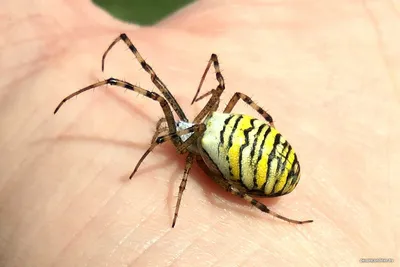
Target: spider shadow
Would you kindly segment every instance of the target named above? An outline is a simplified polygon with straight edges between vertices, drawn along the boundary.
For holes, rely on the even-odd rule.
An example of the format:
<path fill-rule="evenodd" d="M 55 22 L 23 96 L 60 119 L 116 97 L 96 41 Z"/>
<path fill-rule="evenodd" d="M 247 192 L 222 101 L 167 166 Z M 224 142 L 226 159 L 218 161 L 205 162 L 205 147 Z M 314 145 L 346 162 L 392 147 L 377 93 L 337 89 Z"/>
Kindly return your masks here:
<path fill-rule="evenodd" d="M 74 135 L 65 134 L 52 138 L 44 138 L 33 142 L 32 144 L 38 144 L 50 142 L 66 142 L 64 143 L 73 142 L 85 142 L 100 143 L 105 144 L 103 143 L 108 143 L 115 146 L 133 147 L 137 148 L 140 147 L 145 149 L 145 148 L 149 147 L 143 144 L 125 140 L 114 140 L 101 137 L 92 136 L 84 135 Z"/>
<path fill-rule="evenodd" d="M 142 163 L 132 179 L 136 179 L 134 178 L 137 177 L 157 169 L 163 168 L 171 165 L 171 161 L 173 161 L 174 160 L 169 157 L 165 160 L 164 160 L 160 163 L 157 159 L 157 162 L 153 164 L 150 165 L 146 164 L 147 166 L 143 165 L 144 162 L 151 157 L 154 153 L 150 153 Z M 157 149 L 157 154 L 161 153 L 165 155 L 172 155 L 176 154 L 176 149 L 172 146 L 167 144 L 161 148 Z M 132 171 L 131 169 L 129 173 L 127 173 L 122 176 L 120 176 L 120 181 L 126 183 L 130 181 L 129 177 L 133 170 L 139 160 L 139 158 L 138 157 L 132 166 Z M 143 152 L 148 149 L 147 148 L 151 145 L 147 145 Z"/>
<path fill-rule="evenodd" d="M 147 150 L 150 145 L 148 144 L 124 140 L 114 140 L 106 138 L 93 136 L 79 135 L 69 135 L 60 135 L 54 138 L 47 138 L 38 140 L 32 143 L 34 145 L 51 142 L 55 142 L 59 143 L 62 142 L 67 143 L 72 142 L 77 143 L 75 142 L 96 143 L 107 144 L 120 147 L 128 147 L 142 150 L 143 152 Z M 158 162 L 153 165 L 147 166 L 141 165 L 138 171 L 134 176 L 141 175 L 153 171 L 156 164 L 159 169 L 170 165 L 171 159 L 167 159 L 162 162 Z M 157 149 L 157 154 L 160 153 L 164 154 L 165 156 L 169 155 L 175 151 L 171 146 L 166 146 L 162 149 Z M 133 159 L 132 170 L 129 170 L 129 173 L 124 174 L 124 176 L 121 176 L 121 181 L 127 182 L 131 181 L 128 178 L 136 163 L 141 157 L 137 157 L 139 158 Z M 154 152 L 148 155 L 150 157 Z"/>
<path fill-rule="evenodd" d="M 145 112 L 145 109 L 141 109 L 138 107 L 134 105 L 124 97 L 113 91 L 114 90 L 104 90 L 104 94 L 114 99 L 112 100 L 118 102 L 119 106 L 126 110 L 128 114 L 134 114 L 135 116 L 138 115 L 147 121 L 152 121 L 152 119 L 148 114 L 150 113 Z M 108 89 L 109 86 L 106 86 L 106 89 Z M 125 89 L 124 88 L 125 92 L 129 90 Z M 136 97 L 140 94 L 134 93 L 137 95 Z M 162 112 L 161 107 L 160 110 Z M 155 122 L 154 125 L 156 124 Z"/>

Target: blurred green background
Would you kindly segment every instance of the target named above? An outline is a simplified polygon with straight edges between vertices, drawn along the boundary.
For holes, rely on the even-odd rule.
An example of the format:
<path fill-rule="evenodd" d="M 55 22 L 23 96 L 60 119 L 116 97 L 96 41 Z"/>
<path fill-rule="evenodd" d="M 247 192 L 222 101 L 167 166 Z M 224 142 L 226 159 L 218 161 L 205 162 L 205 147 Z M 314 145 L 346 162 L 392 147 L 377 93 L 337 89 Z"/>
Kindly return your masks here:
<path fill-rule="evenodd" d="M 192 2 L 195 0 L 92 0 L 95 4 L 109 12 L 113 16 L 122 20 L 135 23 L 142 25 L 149 25 L 154 24 L 175 11 Z"/>

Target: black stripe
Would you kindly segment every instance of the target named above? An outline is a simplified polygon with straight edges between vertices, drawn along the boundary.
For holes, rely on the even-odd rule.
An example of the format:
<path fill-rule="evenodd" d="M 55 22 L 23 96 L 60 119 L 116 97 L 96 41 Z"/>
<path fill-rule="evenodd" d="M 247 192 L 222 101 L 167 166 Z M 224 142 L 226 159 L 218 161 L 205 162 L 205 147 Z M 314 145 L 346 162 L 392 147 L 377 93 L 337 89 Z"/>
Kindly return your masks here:
<path fill-rule="evenodd" d="M 264 149 L 264 145 L 268 136 L 269 135 L 271 131 L 271 126 L 270 128 L 269 126 L 264 135 L 264 138 L 261 144 L 258 154 L 258 156 L 256 164 L 256 168 L 254 170 L 254 177 L 256 177 L 258 170 L 258 164 L 262 156 L 262 153 Z M 266 185 L 266 178 L 261 186 L 263 192 Z M 259 187 L 259 185 L 256 186 Z"/>
<path fill-rule="evenodd" d="M 238 116 L 234 115 L 232 117 L 237 119 L 234 124 L 232 128 L 232 131 L 229 137 L 228 146 L 228 150 L 230 149 L 233 143 L 233 137 L 234 133 L 236 130 L 239 123 L 243 116 L 241 115 Z"/>
<path fill-rule="evenodd" d="M 233 115 L 232 117 L 237 119 L 234 124 L 232 128 L 232 131 L 229 137 L 228 145 L 227 150 L 228 153 L 226 154 L 229 154 L 229 151 L 232 146 L 233 142 L 233 137 L 234 133 L 236 130 L 239 123 L 243 116 L 241 115 L 237 116 Z M 229 171 L 231 176 L 233 176 L 232 169 L 229 163 Z"/>
<path fill-rule="evenodd" d="M 292 165 L 292 167 L 288 174 L 288 177 L 292 177 L 294 174 L 294 165 Z M 293 186 L 296 180 L 297 179 L 291 179 L 291 186 Z"/>
<path fill-rule="evenodd" d="M 300 167 L 300 166 L 297 161 L 297 157 L 295 153 L 294 155 L 295 157 L 293 162 L 291 168 L 288 173 L 288 177 L 294 176 L 296 173 L 295 174 L 296 167 L 297 165 L 298 170 L 297 174 L 299 173 Z M 292 186 L 296 183 L 297 179 L 292 179 L 291 182 L 291 186 Z"/>
<path fill-rule="evenodd" d="M 276 151 L 277 147 L 280 142 L 280 140 L 281 134 L 277 133 L 275 137 L 274 144 L 273 142 L 273 147 L 270 154 L 268 156 L 267 165 L 268 167 L 266 177 L 266 182 L 269 178 L 270 180 L 271 170 L 271 164 L 273 160 L 276 156 Z M 275 183 L 276 185 L 276 180 Z M 277 165 L 279 165 L 278 163 Z M 274 186 L 275 188 L 275 185 Z M 265 190 L 265 187 L 264 188 Z M 273 193 L 273 190 L 272 191 Z"/>
<path fill-rule="evenodd" d="M 120 35 L 121 39 L 126 40 L 128 39 L 127 35 L 124 33 L 123 33 Z"/>
<path fill-rule="evenodd" d="M 286 148 L 288 148 L 287 154 L 285 155 L 283 163 L 284 163 L 282 167 L 281 172 L 283 172 L 286 167 L 288 160 L 288 158 L 292 150 L 292 148 L 290 144 L 286 141 L 283 145 L 283 149 L 282 152 L 285 151 Z"/>
<path fill-rule="evenodd" d="M 278 161 L 275 172 L 276 176 L 281 178 L 287 163 L 287 159 L 291 148 L 286 139 L 284 143 L 280 143 L 281 146 L 282 144 L 282 151 L 281 153 L 280 151 L 278 156 L 276 152 L 275 155 Z M 282 192 L 286 185 L 288 181 L 287 176 L 286 179 L 285 183 L 280 191 L 276 193 L 273 194 L 276 194 L 281 195 Z M 277 178 L 275 181 L 275 183 L 272 191 L 274 192 L 279 181 Z M 287 154 L 283 157 L 283 153 L 286 148 L 289 145 L 289 149 Z"/>
<path fill-rule="evenodd" d="M 301 170 L 300 167 L 300 163 L 298 161 L 297 156 L 298 155 L 294 154 L 294 162 L 296 163 L 298 171 L 297 170 L 297 174 L 300 174 Z"/>
<path fill-rule="evenodd" d="M 260 126 L 255 136 L 256 136 L 256 139 L 254 143 L 253 144 L 250 155 L 251 160 L 253 159 L 255 152 L 256 146 L 260 137 L 260 134 L 266 126 L 266 124 L 264 124 Z"/>
<path fill-rule="evenodd" d="M 138 52 L 134 45 L 132 44 L 130 44 L 129 47 L 132 52 L 133 50 L 133 52 L 135 55 L 135 57 L 137 52 Z"/>
<path fill-rule="evenodd" d="M 220 132 L 220 147 L 221 145 L 223 146 L 225 141 L 224 140 L 224 133 L 228 124 L 229 124 L 230 119 L 231 119 L 235 116 L 230 115 L 232 116 L 230 116 L 224 121 L 224 125 L 221 131 Z M 219 148 L 218 150 L 218 158 L 219 156 Z M 227 159 L 228 161 L 228 158 Z"/>
<path fill-rule="evenodd" d="M 281 189 L 280 191 L 276 192 L 275 193 L 276 187 L 280 181 L 281 180 L 277 178 L 281 178 L 281 175 L 276 173 L 275 171 L 276 177 L 277 179 L 275 181 L 272 192 L 273 192 L 274 195 L 281 195 L 283 190 L 284 189 L 286 184 L 288 180 L 286 177 L 286 181 L 285 183 Z M 278 157 L 278 162 L 277 166 L 280 166 L 278 165 L 283 163 L 281 163 L 281 159 L 282 158 Z"/>
<path fill-rule="evenodd" d="M 259 209 L 264 212 L 267 212 L 268 214 L 269 211 L 267 207 L 265 205 L 254 199 L 252 199 L 250 203 Z"/>
<path fill-rule="evenodd" d="M 258 188 L 257 181 L 256 170 L 258 163 L 257 161 L 255 165 L 253 163 L 253 159 L 255 152 L 257 143 L 258 143 L 260 137 L 261 139 L 261 133 L 266 126 L 266 124 L 262 124 L 259 128 L 256 134 L 256 138 L 255 139 L 251 150 L 250 157 L 251 163 L 254 169 L 253 178 L 253 184 L 255 188 Z M 260 151 L 262 148 L 262 142 L 260 145 Z"/>
<path fill-rule="evenodd" d="M 252 188 L 247 187 L 243 180 L 242 168 L 243 162 L 242 164 L 243 152 L 244 148 L 246 148 L 249 144 L 249 132 L 253 130 L 254 128 L 254 123 L 256 119 L 251 119 L 250 122 L 251 126 L 243 131 L 243 133 L 245 137 L 245 143 L 241 145 L 239 155 L 239 175 L 240 181 L 244 184 L 246 188 L 250 189 L 250 190 L 254 188 L 254 184 Z M 251 158 L 250 159 L 251 161 Z"/>
<path fill-rule="evenodd" d="M 295 175 L 296 173 L 297 177 L 300 172 L 300 165 L 297 159 L 297 155 L 295 153 L 294 156 L 295 157 L 293 163 L 292 167 L 293 171 L 293 174 L 291 175 Z M 296 180 L 296 181 L 292 181 L 292 184 L 290 185 L 294 185 L 297 182 L 298 179 L 294 179 L 292 180 Z M 297 171 L 295 174 L 295 168 L 296 170 L 295 166 L 297 166 Z"/>
<path fill-rule="evenodd" d="M 114 78 L 110 78 L 106 80 L 108 84 L 112 85 L 116 85 L 117 84 L 117 80 Z"/>
<path fill-rule="evenodd" d="M 125 88 L 130 90 L 134 90 L 134 87 L 130 84 L 124 84 L 124 86 Z"/>
<path fill-rule="evenodd" d="M 276 187 L 280 181 L 281 176 L 279 172 L 277 171 L 279 171 L 281 166 L 282 166 L 282 157 L 274 157 L 278 160 L 277 161 L 275 172 L 275 175 L 277 179 L 276 179 L 274 184 L 273 189 L 272 191 L 274 192 L 276 188 Z"/>
<path fill-rule="evenodd" d="M 248 96 L 241 93 L 240 92 L 241 98 L 242 96 L 243 101 L 249 105 L 251 105 L 253 102 L 249 96 L 248 98 Z"/>
<path fill-rule="evenodd" d="M 284 172 L 286 168 L 287 164 L 289 160 L 288 159 L 289 156 L 292 151 L 292 148 L 290 144 L 286 141 L 283 146 L 284 146 L 282 151 L 284 151 L 288 146 L 288 149 L 287 153 L 284 158 L 283 163 L 279 171 L 281 176 Z M 289 171 L 288 174 L 286 178 L 286 181 L 280 192 L 281 193 L 286 186 L 289 181 Z"/>

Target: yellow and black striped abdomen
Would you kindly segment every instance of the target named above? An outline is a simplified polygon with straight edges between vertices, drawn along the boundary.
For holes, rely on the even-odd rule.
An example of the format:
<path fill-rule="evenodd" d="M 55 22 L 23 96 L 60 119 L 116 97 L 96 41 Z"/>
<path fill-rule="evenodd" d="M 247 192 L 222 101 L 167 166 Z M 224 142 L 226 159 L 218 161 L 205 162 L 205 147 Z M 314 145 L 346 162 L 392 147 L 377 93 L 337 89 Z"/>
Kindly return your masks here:
<path fill-rule="evenodd" d="M 201 145 L 207 156 L 208 160 L 213 162 L 225 179 L 230 180 L 237 184 L 241 184 L 250 194 L 262 197 L 270 197 L 283 195 L 291 192 L 296 186 L 300 177 L 300 166 L 297 160 L 297 156 L 291 146 L 279 132 L 275 128 L 271 127 L 265 122 L 246 115 L 220 113 L 214 112 L 210 118 L 206 121 L 206 130 L 201 140 Z"/>

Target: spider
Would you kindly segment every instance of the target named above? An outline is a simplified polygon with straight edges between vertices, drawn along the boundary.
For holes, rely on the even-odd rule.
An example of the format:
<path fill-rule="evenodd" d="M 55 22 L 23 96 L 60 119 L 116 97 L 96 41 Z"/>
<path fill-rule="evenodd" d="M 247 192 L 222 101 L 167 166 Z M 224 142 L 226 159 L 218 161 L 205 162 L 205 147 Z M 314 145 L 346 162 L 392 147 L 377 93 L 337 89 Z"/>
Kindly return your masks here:
<path fill-rule="evenodd" d="M 211 95 L 206 104 L 192 122 L 189 121 L 177 101 L 154 71 L 143 58 L 126 34 L 122 33 L 112 42 L 103 55 L 102 60 L 102 71 L 107 54 L 116 43 L 122 40 L 129 48 L 163 96 L 127 82 L 116 78 L 111 78 L 92 84 L 77 91 L 64 98 L 55 109 L 54 115 L 64 103 L 73 97 L 91 89 L 108 84 L 127 89 L 138 93 L 158 102 L 165 116 L 157 122 L 156 131 L 152 139 L 150 146 L 139 160 L 129 178 L 131 179 L 149 153 L 157 146 L 168 141 L 172 142 L 179 154 L 187 154 L 183 176 L 180 185 L 172 226 L 176 224 L 181 201 L 191 167 L 195 161 L 208 176 L 225 190 L 243 199 L 264 212 L 288 222 L 298 224 L 310 223 L 314 220 L 301 221 L 288 218 L 270 210 L 267 206 L 258 201 L 253 197 L 275 197 L 287 194 L 294 190 L 300 178 L 300 167 L 297 156 L 292 147 L 275 128 L 272 117 L 245 94 L 238 92 L 234 94 L 222 112 L 217 112 L 221 96 L 225 89 L 225 82 L 220 70 L 217 54 L 212 54 L 191 104 Z M 240 99 L 245 102 L 262 116 L 265 120 L 260 120 L 247 115 L 230 113 Z M 201 88 L 211 65 L 214 67 L 218 83 L 217 87 L 199 96 Z M 172 110 L 176 113 L 180 120 L 175 120 Z"/>

